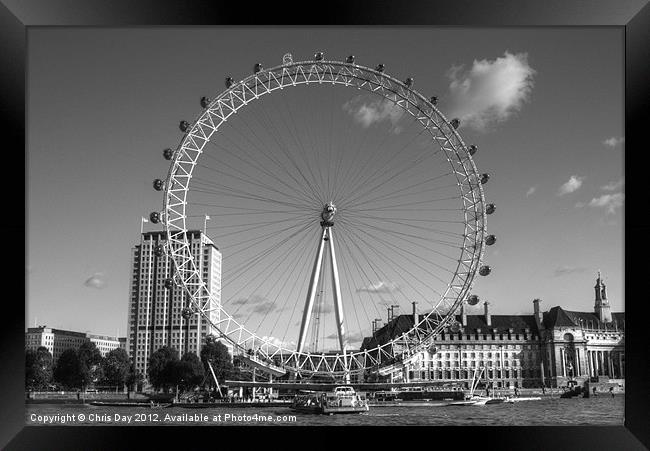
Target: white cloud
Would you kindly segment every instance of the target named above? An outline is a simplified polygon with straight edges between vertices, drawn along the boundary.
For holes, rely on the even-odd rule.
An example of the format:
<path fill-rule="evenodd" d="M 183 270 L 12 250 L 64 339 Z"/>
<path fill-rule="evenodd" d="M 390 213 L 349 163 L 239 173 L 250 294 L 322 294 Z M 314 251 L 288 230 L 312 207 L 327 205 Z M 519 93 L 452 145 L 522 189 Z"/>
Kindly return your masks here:
<path fill-rule="evenodd" d="M 588 268 L 580 267 L 576 267 L 570 266 L 564 265 L 566 266 L 562 266 L 555 269 L 554 274 L 555 277 L 558 277 L 571 274 L 574 273 L 581 273 L 585 272 Z"/>
<path fill-rule="evenodd" d="M 273 345 L 277 347 L 294 348 L 296 345 L 295 341 L 284 341 L 276 337 L 272 336 L 263 336 L 262 339 L 269 342 Z"/>
<path fill-rule="evenodd" d="M 247 298 L 239 298 L 232 301 L 230 305 L 238 305 L 245 306 L 245 308 L 249 310 L 250 313 L 268 313 L 272 311 L 282 311 L 276 306 L 275 302 L 268 299 L 259 295 L 255 294 Z"/>
<path fill-rule="evenodd" d="M 624 199 L 624 193 L 615 193 L 613 194 L 606 194 L 601 196 L 597 198 L 593 198 L 588 205 L 595 208 L 605 208 L 608 215 L 609 214 L 614 214 L 617 208 L 622 207 Z"/>
<path fill-rule="evenodd" d="M 572 175 L 569 180 L 560 187 L 558 193 L 559 196 L 574 192 L 581 187 L 585 177 L 580 177 L 576 175 Z"/>
<path fill-rule="evenodd" d="M 526 193 L 526 197 L 528 197 L 535 193 L 536 191 L 536 187 L 534 186 L 532 187 L 530 187 Z"/>
<path fill-rule="evenodd" d="M 94 274 L 84 282 L 84 286 L 97 289 L 101 289 L 105 288 L 106 284 L 106 277 L 103 273 L 99 272 Z"/>
<path fill-rule="evenodd" d="M 390 100 L 383 98 L 367 102 L 363 101 L 362 96 L 358 96 L 343 105 L 343 109 L 365 128 L 369 127 L 373 124 L 383 122 L 390 122 L 393 132 L 397 134 L 401 132 L 402 128 L 397 124 L 404 114 L 404 110 L 400 107 Z"/>
<path fill-rule="evenodd" d="M 399 285 L 393 282 L 389 282 L 379 281 L 378 283 L 369 285 L 369 286 L 358 288 L 356 292 L 380 293 L 391 293 L 399 290 Z"/>
<path fill-rule="evenodd" d="M 355 332 L 353 333 L 349 333 L 345 335 L 346 341 L 347 339 L 348 344 L 360 344 L 366 336 L 361 332 Z M 338 335 L 337 333 L 333 333 L 325 337 L 327 339 L 334 339 L 338 340 Z"/>
<path fill-rule="evenodd" d="M 621 180 L 610 182 L 607 184 L 601 187 L 602 190 L 607 191 L 615 191 L 622 187 L 624 183 L 624 182 L 621 178 Z"/>
<path fill-rule="evenodd" d="M 463 72 L 463 66 L 454 66 L 448 72 L 448 76 L 451 80 L 450 87 L 450 117 L 458 117 L 461 121 L 461 125 L 468 125 L 478 130 L 482 130 L 491 124 L 505 121 L 521 109 L 524 103 L 528 100 L 533 87 L 533 77 L 536 72 L 528 65 L 528 55 L 524 53 L 512 54 L 506 51 L 503 57 L 499 57 L 492 61 L 485 59 L 479 61 L 475 60 L 469 70 Z"/>
<path fill-rule="evenodd" d="M 620 137 L 611 137 L 603 141 L 603 143 L 605 146 L 613 148 L 618 146 L 624 142 L 626 138 Z"/>

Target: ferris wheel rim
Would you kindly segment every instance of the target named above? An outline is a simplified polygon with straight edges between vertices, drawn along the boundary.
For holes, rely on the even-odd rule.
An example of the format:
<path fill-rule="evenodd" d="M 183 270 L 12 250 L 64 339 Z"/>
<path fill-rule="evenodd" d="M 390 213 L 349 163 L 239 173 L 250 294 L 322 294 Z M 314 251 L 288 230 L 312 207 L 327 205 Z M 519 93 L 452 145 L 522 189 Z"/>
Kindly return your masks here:
<path fill-rule="evenodd" d="M 212 100 L 187 129 L 174 153 L 165 183 L 162 220 L 167 234 L 167 251 L 173 263 L 175 280 L 189 295 L 191 305 L 218 330 L 221 336 L 243 351 L 247 342 L 263 343 L 260 348 L 267 357 L 281 356 L 286 367 L 304 374 L 357 374 L 370 368 L 389 364 L 396 354 L 393 346 L 399 337 L 373 348 L 340 354 L 299 351 L 275 344 L 240 323 L 219 304 L 220 320 L 215 324 L 207 314 L 205 306 L 211 295 L 189 251 L 185 211 L 187 195 L 194 167 L 205 146 L 223 123 L 241 108 L 265 95 L 286 87 L 313 83 L 352 86 L 377 94 L 391 101 L 414 117 L 430 134 L 432 128 L 441 134 L 437 137 L 432 135 L 432 142 L 438 144 L 448 157 L 455 154 L 456 160 L 449 159 L 450 164 L 458 164 L 463 171 L 454 171 L 463 201 L 464 225 L 465 231 L 459 260 L 453 276 L 438 304 L 448 298 L 453 307 L 443 317 L 433 310 L 424 316 L 407 333 L 415 344 L 406 351 L 406 358 L 428 347 L 435 336 L 448 325 L 457 307 L 470 293 L 476 273 L 483 259 L 487 229 L 484 193 L 477 168 L 465 144 L 454 126 L 426 97 L 401 81 L 383 72 L 353 63 L 329 60 L 307 60 L 280 65 L 259 71 L 231 85 Z M 453 285 L 457 278 L 462 283 Z M 337 370 L 343 363 L 344 369 Z M 221 121 L 215 125 L 215 118 Z M 343 362 L 346 357 L 350 364 Z M 333 366 L 328 360 L 334 360 Z"/>

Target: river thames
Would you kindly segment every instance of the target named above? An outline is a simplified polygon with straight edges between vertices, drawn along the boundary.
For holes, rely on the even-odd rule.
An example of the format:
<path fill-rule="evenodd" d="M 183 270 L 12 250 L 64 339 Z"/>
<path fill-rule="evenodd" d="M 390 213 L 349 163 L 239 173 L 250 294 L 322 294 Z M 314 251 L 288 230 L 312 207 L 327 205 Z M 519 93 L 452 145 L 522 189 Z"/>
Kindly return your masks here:
<path fill-rule="evenodd" d="M 624 421 L 624 395 L 612 397 L 608 395 L 599 397 L 562 399 L 557 396 L 549 396 L 537 401 L 524 401 L 512 404 L 507 403 L 477 406 L 413 407 L 371 407 L 368 413 L 330 416 L 294 412 L 288 407 L 208 408 L 192 409 L 176 407 L 160 408 L 105 407 L 74 404 L 26 404 L 26 425 L 66 425 L 131 426 L 135 425 L 188 426 L 243 426 L 247 425 L 332 426 L 352 425 L 375 426 L 410 426 L 414 425 L 433 426 L 539 426 L 598 425 L 621 426 Z"/>

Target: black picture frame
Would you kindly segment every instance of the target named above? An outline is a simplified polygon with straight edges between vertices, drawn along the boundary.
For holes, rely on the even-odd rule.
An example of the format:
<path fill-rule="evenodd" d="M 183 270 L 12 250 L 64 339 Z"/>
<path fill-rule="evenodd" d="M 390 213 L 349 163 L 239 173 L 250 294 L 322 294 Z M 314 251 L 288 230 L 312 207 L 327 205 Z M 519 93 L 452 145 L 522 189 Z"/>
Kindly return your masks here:
<path fill-rule="evenodd" d="M 407 435 L 395 430 L 378 432 L 370 428 L 355 429 L 354 433 L 365 446 L 381 445 L 387 434 L 395 433 L 402 446 L 441 446 L 446 439 L 461 446 L 476 446 L 486 449 L 650 449 L 650 388 L 646 379 L 650 369 L 649 349 L 643 280 L 649 265 L 644 252 L 646 237 L 650 228 L 643 214 L 648 177 L 643 129 L 650 96 L 648 90 L 650 75 L 650 7 L 647 0 L 581 0 L 423 1 L 333 1 L 316 8 L 270 4 L 254 8 L 233 2 L 209 2 L 182 0 L 115 1 L 81 0 L 2 0 L 0 7 L 0 84 L 3 139 L 2 153 L 7 167 L 26 169 L 26 156 L 17 149 L 26 149 L 26 57 L 28 49 L 27 33 L 30 27 L 55 26 L 111 27 L 264 24 L 287 25 L 369 25 L 474 27 L 607 26 L 625 27 L 625 159 L 626 197 L 625 208 L 626 378 L 625 427 L 473 427 L 461 431 L 453 427 L 428 428 Z M 300 439 L 294 439 L 282 429 L 273 434 L 251 434 L 249 427 L 215 431 L 211 428 L 25 426 L 23 370 L 25 322 L 19 299 L 28 295 L 24 289 L 4 296 L 0 370 L 3 395 L 0 402 L 0 447 L 7 449 L 128 449 L 146 445 L 149 449 L 179 438 L 191 447 L 254 446 L 270 440 L 279 446 L 309 446 Z M 19 287 L 20 255 L 25 255 L 25 247 L 20 248 L 20 235 L 26 239 L 25 222 L 44 218 L 28 218 L 18 212 L 26 210 L 26 198 L 14 195 L 2 200 L 11 220 L 0 224 L 5 244 L 4 272 L 5 287 Z M 307 428 L 296 428 L 312 434 L 312 442 L 330 442 L 328 432 L 320 427 L 317 435 Z M 231 433 L 239 445 L 230 445 L 222 436 Z M 334 440 L 331 446 L 348 446 L 344 443 Z M 20 180 L 20 170 L 14 172 Z"/>

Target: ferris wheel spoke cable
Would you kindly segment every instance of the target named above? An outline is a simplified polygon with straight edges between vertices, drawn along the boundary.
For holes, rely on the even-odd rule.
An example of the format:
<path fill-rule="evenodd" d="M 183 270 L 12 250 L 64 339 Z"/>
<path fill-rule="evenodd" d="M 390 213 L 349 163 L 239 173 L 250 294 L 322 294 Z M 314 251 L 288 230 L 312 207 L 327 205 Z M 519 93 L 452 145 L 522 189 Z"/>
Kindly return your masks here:
<path fill-rule="evenodd" d="M 265 108 L 263 102 L 260 105 L 260 110 L 265 118 L 262 122 L 260 118 L 260 123 L 264 122 L 263 129 L 267 131 L 276 144 L 277 148 L 281 153 L 290 158 L 287 154 L 289 146 L 282 136 L 270 115 Z M 311 198 L 317 200 L 319 204 L 324 202 L 311 188 Z M 293 173 L 286 171 L 286 165 L 283 165 L 284 172 L 288 172 L 289 176 L 293 178 Z M 282 166 L 278 161 L 279 160 L 272 159 L 278 166 Z"/>
<path fill-rule="evenodd" d="M 420 190 L 420 191 L 409 193 L 399 194 L 392 196 L 379 196 L 374 199 L 355 204 L 356 206 L 365 205 L 370 207 L 374 206 L 371 204 L 378 202 L 379 204 L 376 208 L 376 210 L 384 210 L 383 206 L 388 201 L 393 201 L 396 199 L 403 199 L 402 202 L 410 200 L 408 198 L 412 196 L 419 196 L 423 194 L 431 194 L 438 191 L 442 191 L 452 189 L 457 189 L 457 183 L 449 185 L 436 186 Z M 346 210 L 354 212 L 356 210 L 355 206 L 349 206 Z M 454 198 L 461 200 L 461 196 L 455 196 Z"/>
<path fill-rule="evenodd" d="M 239 154 L 234 153 L 214 142 L 210 141 L 209 143 L 213 145 L 214 147 L 227 153 L 236 159 L 270 177 L 275 181 L 279 181 L 283 185 L 289 189 L 289 192 L 294 192 L 303 196 L 305 201 L 312 201 L 307 192 L 299 187 L 293 186 L 288 184 L 280 177 L 276 174 L 272 173 L 268 167 L 265 167 L 258 162 L 245 159 L 241 156 L 242 152 Z M 210 152 L 205 152 L 205 155 L 213 161 L 221 166 L 225 166 L 233 173 L 239 173 L 243 179 L 247 181 L 251 179 L 251 174 L 237 168 L 229 164 L 222 160 L 218 159 Z M 227 175 L 232 176 L 230 172 L 226 172 Z M 264 152 L 263 155 L 267 155 Z M 275 161 L 269 158 L 273 162 Z"/>
<path fill-rule="evenodd" d="M 248 284 L 244 283 L 244 285 L 233 293 L 229 295 L 228 302 L 232 304 L 236 303 L 238 306 L 234 312 L 235 315 L 238 314 L 241 309 L 248 304 L 248 301 L 254 296 L 254 292 L 260 289 L 260 288 L 275 272 L 280 266 L 274 266 L 272 270 L 262 279 L 260 281 L 253 291 L 253 294 L 248 298 L 244 298 L 243 301 L 237 298 L 236 297 L 245 289 L 249 288 Z M 252 314 L 257 313 L 254 309 L 249 312 L 249 316 L 247 317 L 245 322 L 249 321 Z M 230 278 L 225 281 L 229 284 L 234 284 L 236 279 Z M 279 278 L 277 278 L 271 289 L 278 283 Z M 286 260 L 286 254 L 284 258 L 282 261 Z M 287 271 L 286 267 L 284 271 Z"/>
<path fill-rule="evenodd" d="M 405 272 L 412 277 L 414 281 L 421 284 L 423 282 L 408 270 L 396 264 L 394 257 L 392 257 L 380 251 L 373 245 L 353 230 L 348 230 L 348 233 L 357 239 L 351 241 L 360 249 L 361 249 L 357 241 L 358 240 L 363 243 L 378 256 L 380 260 L 391 262 L 391 267 L 395 267 L 395 268 Z M 423 299 L 428 301 L 428 297 L 412 286 L 412 289 Z M 422 269 L 431 275 L 435 275 L 429 271 L 418 265 Z M 404 276 L 400 274 L 400 276 L 404 282 L 408 282 Z M 433 292 L 440 296 L 442 295 L 436 290 L 432 289 Z M 366 259 L 370 265 L 372 261 L 366 256 Z M 387 277 L 385 273 L 383 277 Z M 362 252 L 365 257 L 365 252 Z"/>
<path fill-rule="evenodd" d="M 344 310 L 344 316 L 349 319 L 350 315 L 349 308 L 345 309 L 348 305 L 351 305 L 353 314 L 358 327 L 357 331 L 361 331 L 361 324 L 359 320 L 359 316 L 357 310 L 357 303 L 353 301 L 354 297 L 352 293 L 351 287 L 353 284 L 353 277 L 344 278 L 343 281 L 348 291 L 350 302 L 343 304 Z M 337 240 L 335 244 L 337 255 L 341 255 L 340 259 L 341 265 L 344 270 L 344 274 L 352 274 L 349 270 L 347 262 L 348 258 L 345 257 L 344 251 L 348 247 L 343 245 L 346 243 L 345 236 L 341 234 L 337 234 Z M 360 304 L 366 318 L 369 321 L 363 302 L 358 304 Z"/>
<path fill-rule="evenodd" d="M 377 189 L 387 184 L 406 172 L 414 168 L 418 168 L 421 163 L 427 159 L 435 156 L 438 152 L 432 152 L 428 149 L 424 150 L 419 156 L 404 167 L 396 170 L 387 179 L 379 179 L 388 173 L 393 168 L 385 166 L 391 163 L 394 158 L 398 156 L 405 157 L 400 153 L 406 148 L 404 148 L 394 154 L 392 159 L 383 166 L 386 168 L 381 174 L 372 176 L 357 184 L 355 190 L 360 189 L 370 184 L 370 187 L 366 187 L 364 191 L 362 191 L 355 196 L 348 200 L 346 207 L 353 208 L 361 204 L 360 199 L 369 194 L 374 194 Z"/>
<path fill-rule="evenodd" d="M 412 219 L 399 220 L 396 218 L 391 218 L 360 214 L 356 214 L 353 212 L 348 212 L 348 217 L 361 221 L 365 219 L 371 220 L 373 224 L 380 222 L 384 222 L 398 225 L 414 229 L 421 230 L 428 232 L 435 232 L 440 233 L 443 231 L 439 229 L 433 229 L 429 227 L 425 227 L 420 225 L 409 224 L 409 221 L 442 224 L 464 224 L 464 221 L 440 220 L 432 220 L 428 221 L 424 220 Z M 426 239 L 430 239 L 430 237 L 425 237 Z"/>
<path fill-rule="evenodd" d="M 419 187 L 426 184 L 430 182 L 435 182 L 444 177 L 447 177 L 453 174 L 453 172 L 447 172 L 427 179 L 399 189 L 394 191 L 388 196 L 378 196 L 364 201 L 369 203 L 378 200 L 384 201 L 392 198 L 402 192 L 407 191 L 413 188 Z M 410 193 L 409 195 L 418 194 L 416 193 Z M 457 184 L 452 185 L 457 187 Z M 348 206 L 348 208 L 354 208 L 349 206 Z M 422 192 L 417 193 L 423 193 Z"/>
<path fill-rule="evenodd" d="M 254 293 L 260 289 L 271 276 L 275 273 L 277 269 L 282 268 L 282 264 L 291 256 L 301 243 L 303 244 L 307 242 L 308 234 L 305 234 L 299 242 L 290 247 L 289 249 L 283 256 L 272 260 L 276 263 L 273 270 L 263 279 L 260 282 L 252 292 Z M 297 266 L 297 259 L 295 259 L 290 260 L 291 263 L 285 266 L 283 271 L 275 278 L 275 282 L 266 290 L 270 295 L 274 288 L 282 279 L 285 282 L 280 286 L 283 288 L 288 280 L 285 276 L 294 272 Z M 280 290 L 268 307 L 261 318 L 257 328 L 266 320 L 267 316 L 274 308 L 281 291 Z M 244 322 L 248 323 L 252 314 L 262 312 L 257 312 L 251 311 L 248 318 Z"/>
<path fill-rule="evenodd" d="M 250 243 L 249 245 L 236 251 L 227 254 L 229 258 L 231 258 L 243 252 L 248 250 L 261 242 L 270 241 L 271 237 L 280 240 L 272 244 L 263 251 L 260 252 L 255 258 L 259 258 L 263 255 L 262 252 L 266 252 L 270 249 L 275 249 L 275 247 L 286 242 L 286 240 L 293 238 L 296 234 L 308 229 L 312 225 L 310 224 L 300 223 L 293 226 L 277 231 L 272 231 L 266 234 L 251 240 L 248 238 L 237 243 L 232 243 L 229 247 L 235 247 L 243 244 Z M 240 266 L 236 266 L 229 270 L 228 274 L 232 275 L 235 270 L 238 270 L 246 264 L 241 264 Z M 284 238 L 280 239 L 280 234 L 283 232 L 288 232 L 294 230 L 291 234 Z"/>
<path fill-rule="evenodd" d="M 377 280 L 381 281 L 385 277 L 379 274 L 374 266 L 368 259 L 365 254 L 363 250 L 354 240 L 346 240 L 347 244 L 352 244 L 353 248 L 356 248 L 361 257 L 365 259 L 368 264 L 369 269 L 373 272 Z M 349 254 L 351 258 L 350 259 L 355 265 L 358 271 L 364 275 L 365 279 L 370 287 L 374 283 L 372 278 L 368 274 L 364 268 L 359 261 L 359 257 L 354 256 L 350 250 Z M 398 302 L 395 297 L 395 293 L 390 290 L 387 294 L 392 298 L 394 302 Z M 357 292 L 363 291 L 361 287 L 357 287 Z"/>
<path fill-rule="evenodd" d="M 273 231 L 264 236 L 254 239 L 252 243 L 250 239 L 247 239 L 238 243 L 230 244 L 230 248 L 240 245 L 250 243 L 249 245 L 234 252 L 230 252 L 225 255 L 230 259 L 246 251 L 260 243 L 266 241 L 271 237 L 277 237 L 278 232 Z M 226 275 L 231 276 L 235 275 L 235 271 L 241 271 L 245 266 L 245 262 L 224 272 L 224 278 Z M 311 224 L 307 224 L 298 230 L 298 232 L 309 228 Z M 283 230 L 284 231 L 288 231 L 296 228 L 300 226 L 299 224 Z M 276 243 L 266 249 L 272 249 L 279 244 Z M 289 238 L 294 235 L 292 234 Z M 257 257 L 261 257 L 261 255 Z"/>
<path fill-rule="evenodd" d="M 290 290 L 286 293 L 281 309 L 284 310 L 289 299 L 297 299 L 298 294 L 302 292 L 307 283 L 307 269 L 309 265 L 308 262 L 313 256 L 310 252 L 309 246 L 312 244 L 310 240 L 305 240 L 299 253 L 299 257 L 295 260 L 298 268 L 300 268 L 293 278 L 293 284 Z M 293 308 L 288 321 L 286 321 L 286 325 L 282 339 L 282 341 L 285 341 L 288 330 L 292 323 L 295 310 L 298 304 L 297 302 L 293 302 Z M 274 332 L 281 315 L 277 315 L 272 327 L 271 328 Z M 299 281 L 301 281 L 297 292 L 294 294 Z"/>
<path fill-rule="evenodd" d="M 280 163 L 276 159 L 271 157 L 271 152 L 262 152 L 262 155 L 272 162 L 280 169 L 284 172 L 286 176 L 293 180 L 302 192 L 307 193 L 307 197 L 313 199 L 318 199 L 318 197 L 310 183 L 303 177 L 303 182 L 296 178 L 292 172 L 287 169 L 287 166 Z M 222 136 L 229 140 L 244 155 L 249 156 L 247 151 L 241 146 L 235 143 L 229 138 L 227 134 L 223 133 Z M 268 172 L 260 169 L 260 165 L 252 164 L 249 160 L 248 164 L 259 169 L 262 172 L 268 174 Z M 231 124 L 231 128 L 237 132 L 241 137 L 244 134 Z M 278 147 L 287 157 L 287 153 L 283 146 Z M 281 180 L 281 177 L 273 176 L 279 180 Z M 241 161 L 246 161 L 241 158 L 237 158 Z M 254 162 L 254 157 L 250 159 Z"/>
<path fill-rule="evenodd" d="M 352 247 L 344 233 L 341 237 L 341 243 L 339 247 L 342 255 L 348 255 L 348 258 L 342 258 L 342 264 L 346 270 L 346 274 L 352 275 L 353 274 L 348 262 L 355 263 L 350 250 Z M 356 308 L 357 304 L 360 305 L 368 325 L 371 321 L 371 320 L 366 310 L 364 302 L 351 302 L 354 311 L 359 331 L 363 330 L 362 329 L 357 313 Z M 352 288 L 354 287 L 357 294 L 361 293 L 360 287 L 353 283 L 354 278 L 350 277 L 346 280 L 346 283 L 351 300 L 355 298 L 355 296 L 352 292 Z M 374 302 L 370 302 L 374 308 L 376 316 L 381 314 L 377 306 Z M 357 268 L 357 274 L 360 274 Z M 372 284 L 372 281 L 368 282 Z"/>
<path fill-rule="evenodd" d="M 224 171 L 213 167 L 200 164 L 197 163 L 197 167 L 202 167 L 206 169 L 219 174 L 225 178 L 229 179 L 233 179 L 256 186 L 268 191 L 276 193 L 288 198 L 292 198 L 299 202 L 309 202 L 311 199 L 300 198 L 294 194 L 285 192 L 271 186 L 253 180 L 250 174 L 248 176 L 242 177 L 235 175 L 234 172 L 240 172 L 231 166 L 225 163 L 220 164 L 231 170 L 230 172 Z"/>
<path fill-rule="evenodd" d="M 437 240 L 430 237 L 424 237 L 419 235 L 415 235 L 410 233 L 400 232 L 393 229 L 387 229 L 382 227 L 378 227 L 375 223 L 365 223 L 362 219 L 354 218 L 345 218 L 345 220 L 350 221 L 354 226 L 371 228 L 382 232 L 394 235 L 396 237 L 401 237 L 405 236 L 418 239 L 426 242 L 419 245 L 423 245 L 427 242 L 436 242 L 440 244 L 445 244 L 449 245 L 451 243 Z M 427 231 L 462 240 L 466 237 L 464 234 L 446 231 L 441 229 L 436 229 L 428 228 Z M 460 241 L 457 246 L 461 245 Z"/>
<path fill-rule="evenodd" d="M 284 177 L 271 171 L 275 167 L 270 165 L 266 166 L 261 164 L 252 157 L 249 159 L 243 158 L 242 155 L 248 156 L 247 152 L 243 150 L 241 146 L 233 143 L 240 151 L 238 154 L 231 152 L 225 148 L 214 143 L 214 147 L 217 147 L 232 156 L 232 157 L 265 175 L 275 182 L 279 182 L 283 185 L 288 188 L 289 192 L 294 192 L 304 198 L 302 202 L 313 202 L 314 199 L 312 194 L 310 194 L 306 186 L 302 185 L 295 177 L 287 171 L 285 166 L 280 167 L 284 173 L 296 183 L 296 185 L 291 185 L 284 181 Z M 244 180 L 251 180 L 253 177 L 259 179 L 263 177 L 255 177 L 254 174 L 248 173 L 242 170 L 238 170 L 233 168 L 235 172 L 242 174 Z M 267 153 L 261 153 L 265 156 L 277 166 L 278 166 L 274 159 L 268 157 Z M 231 169 L 233 167 L 223 162 L 219 164 L 227 165 Z M 214 156 L 215 163 L 218 161 Z M 231 175 L 227 173 L 225 175 Z M 224 134 L 223 136 L 228 136 Z M 205 154 L 210 155 L 210 153 Z"/>
<path fill-rule="evenodd" d="M 446 281 L 441 278 L 436 274 L 431 272 L 429 269 L 403 255 L 405 253 L 420 259 L 427 263 L 437 267 L 447 272 L 454 274 L 454 272 L 436 263 L 426 259 L 391 243 L 390 240 L 381 240 L 377 237 L 369 233 L 362 228 L 357 228 L 354 230 L 349 230 L 349 233 L 353 235 L 371 249 L 384 260 L 390 261 L 392 265 L 396 264 L 395 259 L 388 255 L 380 251 L 370 242 L 357 233 L 356 231 L 366 234 L 373 241 L 381 241 L 384 245 L 389 246 L 408 261 L 415 265 L 444 284 Z M 406 270 L 404 270 L 420 283 L 422 282 L 411 273 Z M 438 295 L 442 296 L 441 292 L 433 291 Z"/>
<path fill-rule="evenodd" d="M 246 193 L 240 190 L 230 189 L 226 187 L 222 189 L 217 188 L 209 189 L 209 187 L 202 187 L 202 189 L 195 189 L 194 191 L 206 194 L 221 194 L 240 199 L 252 200 L 257 201 L 271 203 L 287 207 L 298 208 L 304 207 L 302 205 L 271 198 L 267 198 L 262 196 Z M 193 202 L 194 205 L 203 205 L 199 202 Z M 241 195 L 236 193 L 241 192 Z"/>
<path fill-rule="evenodd" d="M 360 229 L 378 241 L 390 241 L 392 245 L 392 240 L 397 239 L 413 245 L 419 249 L 425 249 L 433 253 L 456 263 L 458 262 L 458 257 L 451 256 L 431 247 L 425 245 L 420 242 L 413 241 L 408 239 L 403 236 L 395 235 L 385 236 L 391 233 L 389 230 L 379 229 L 364 225 Z M 461 243 L 456 244 L 444 243 L 443 244 L 458 251 L 462 248 Z M 369 232 L 369 230 L 374 230 L 384 235 L 374 235 Z M 344 220 L 340 220 L 345 224 L 354 224 L 354 222 L 347 222 Z M 430 239 L 422 238 L 428 242 L 434 241 Z"/>
<path fill-rule="evenodd" d="M 319 199 L 320 203 L 324 203 L 326 201 L 321 197 L 322 189 L 319 185 L 314 186 L 317 181 L 316 177 L 311 168 L 304 155 L 304 146 L 292 129 L 284 119 L 283 114 L 278 115 L 286 129 L 293 140 L 295 145 L 298 150 L 298 154 L 302 157 L 302 160 L 306 163 L 307 169 L 310 173 L 312 182 L 307 178 L 302 170 L 293 157 L 293 155 L 287 145 L 286 154 L 293 166 L 299 173 L 303 179 L 312 190 L 316 199 Z M 290 111 L 283 96 L 279 96 L 285 103 L 286 109 Z M 286 151 L 282 147 L 281 150 Z"/>
<path fill-rule="evenodd" d="M 345 195 L 339 194 L 352 192 L 350 189 L 345 189 L 349 183 L 355 183 L 364 169 L 372 160 L 372 152 L 366 159 L 362 159 L 363 163 L 358 166 L 358 170 L 356 165 L 358 158 L 363 156 L 363 152 L 361 150 L 366 148 L 365 146 L 369 136 L 371 136 L 371 127 L 365 127 L 365 132 L 362 136 L 361 142 L 359 142 L 358 137 L 352 143 L 349 148 L 353 149 L 354 153 L 352 161 L 348 166 L 347 169 L 341 178 L 340 189 L 337 198 L 345 197 Z M 385 133 L 384 140 L 379 147 L 375 149 L 376 153 L 380 149 L 384 142 L 388 139 L 389 135 Z"/>
<path fill-rule="evenodd" d="M 264 197 L 258 191 L 258 194 L 254 194 L 240 189 L 231 188 L 226 185 L 217 186 L 217 184 L 205 181 L 197 177 L 196 184 L 201 186 L 195 190 L 196 192 L 202 194 L 221 194 L 232 197 L 236 197 L 240 199 L 244 199 L 272 203 L 297 208 L 305 208 L 306 205 L 297 204 L 270 197 Z M 200 202 L 191 201 L 187 204 L 197 204 Z M 202 196 L 196 196 L 197 200 L 202 200 Z"/>
<path fill-rule="evenodd" d="M 383 153 L 379 151 L 387 141 L 390 136 L 388 131 L 379 148 L 376 154 L 369 153 L 369 157 L 361 167 L 359 172 L 355 173 L 352 178 L 353 184 L 348 192 L 355 192 L 363 186 L 367 185 L 377 174 L 381 170 L 389 169 L 392 162 L 398 157 L 403 156 L 402 152 L 409 147 L 424 133 L 424 129 L 422 129 L 396 151 L 393 147 L 386 147 Z M 366 168 L 371 161 L 377 161 L 380 165 L 373 171 L 367 171 Z M 413 128 L 417 121 L 411 120 L 405 130 L 405 134 Z M 382 163 L 382 159 L 385 153 L 388 159 Z"/>
<path fill-rule="evenodd" d="M 213 228 L 217 229 L 222 230 L 226 228 L 238 227 L 240 229 L 233 232 L 226 233 L 222 234 L 214 234 L 214 238 L 218 241 L 223 239 L 229 236 L 237 235 L 255 230 L 259 231 L 260 228 L 265 229 L 272 225 L 276 225 L 287 222 L 294 222 L 295 220 L 301 218 L 291 218 L 271 223 L 263 223 L 263 224 L 244 229 L 241 229 L 241 225 L 237 225 L 223 226 L 222 227 L 216 226 Z M 283 229 L 280 229 L 273 232 L 268 233 L 276 233 Z M 247 239 L 251 238 L 249 234 Z"/>
<path fill-rule="evenodd" d="M 282 219 L 271 220 L 254 222 L 255 221 L 248 221 L 241 223 L 228 223 L 228 225 L 220 225 L 205 227 L 208 229 L 215 229 L 219 230 L 235 228 L 241 228 L 233 233 L 244 233 L 257 228 L 267 226 L 280 224 L 290 222 L 295 222 L 296 220 L 307 219 L 313 219 L 313 215 L 303 213 L 299 215 L 293 215 L 289 218 L 285 217 Z M 246 226 L 256 226 L 248 229 L 240 229 Z M 225 235 L 221 235 L 222 237 Z"/>

